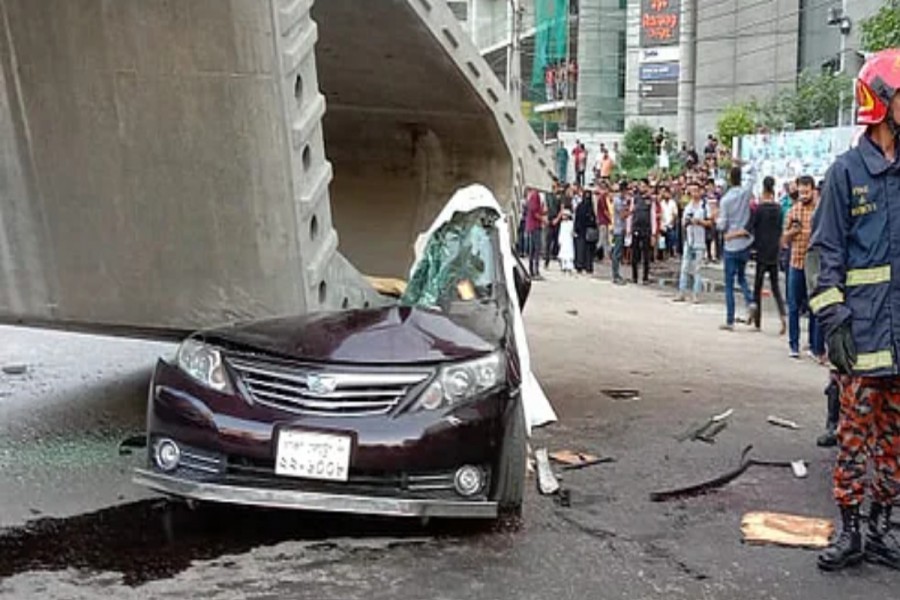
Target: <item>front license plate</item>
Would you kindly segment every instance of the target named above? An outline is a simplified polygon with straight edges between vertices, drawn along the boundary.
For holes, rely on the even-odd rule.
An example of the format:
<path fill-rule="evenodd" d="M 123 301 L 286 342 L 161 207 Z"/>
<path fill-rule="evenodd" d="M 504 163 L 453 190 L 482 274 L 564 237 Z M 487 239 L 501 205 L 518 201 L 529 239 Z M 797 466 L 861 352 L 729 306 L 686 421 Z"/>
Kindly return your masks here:
<path fill-rule="evenodd" d="M 275 473 L 280 475 L 320 480 L 341 481 L 348 481 L 351 446 L 351 438 L 347 436 L 297 431 L 285 430 L 280 432 L 278 439 Z"/>

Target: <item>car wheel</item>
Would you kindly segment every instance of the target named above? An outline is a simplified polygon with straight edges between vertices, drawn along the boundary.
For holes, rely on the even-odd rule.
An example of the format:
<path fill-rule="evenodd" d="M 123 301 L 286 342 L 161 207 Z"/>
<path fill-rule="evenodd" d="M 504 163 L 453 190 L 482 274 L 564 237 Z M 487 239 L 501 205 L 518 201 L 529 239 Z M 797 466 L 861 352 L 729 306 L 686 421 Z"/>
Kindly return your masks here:
<path fill-rule="evenodd" d="M 527 437 L 523 404 L 520 397 L 514 400 L 514 406 L 506 423 L 500 456 L 496 472 L 495 498 L 499 506 L 501 516 L 517 516 L 521 514 L 526 474 L 527 450 Z"/>

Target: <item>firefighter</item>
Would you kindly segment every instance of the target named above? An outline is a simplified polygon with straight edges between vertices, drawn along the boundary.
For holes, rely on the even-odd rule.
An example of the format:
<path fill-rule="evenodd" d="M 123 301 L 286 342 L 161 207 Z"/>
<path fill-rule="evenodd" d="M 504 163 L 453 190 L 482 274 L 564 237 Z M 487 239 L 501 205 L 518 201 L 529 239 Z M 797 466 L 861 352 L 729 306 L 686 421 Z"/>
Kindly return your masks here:
<path fill-rule="evenodd" d="M 857 123 L 867 127 L 857 146 L 837 158 L 827 174 L 822 198 L 814 219 L 811 249 L 819 263 L 817 283 L 810 305 L 826 333 L 829 359 L 842 377 L 838 434 L 839 451 L 834 472 L 834 497 L 841 511 L 842 529 L 834 541 L 817 559 L 820 569 L 836 570 L 865 561 L 900 569 L 900 545 L 891 530 L 891 507 L 900 494 L 900 367 L 900 168 L 900 48 L 877 53 L 865 64 L 856 82 L 858 105 Z M 866 538 L 863 544 L 859 510 L 865 495 L 865 478 L 870 457 L 874 465 Z"/>

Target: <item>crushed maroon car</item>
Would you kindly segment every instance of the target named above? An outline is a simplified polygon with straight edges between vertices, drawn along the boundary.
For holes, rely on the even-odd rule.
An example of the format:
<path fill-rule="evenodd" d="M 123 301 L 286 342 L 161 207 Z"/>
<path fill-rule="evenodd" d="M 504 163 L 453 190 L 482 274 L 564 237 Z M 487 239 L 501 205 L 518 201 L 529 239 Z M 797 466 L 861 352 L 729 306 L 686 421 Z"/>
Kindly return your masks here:
<path fill-rule="evenodd" d="M 252 322 L 196 332 L 183 342 L 173 360 L 159 360 L 150 387 L 147 425 L 148 465 L 135 471 L 134 482 L 169 495 L 193 500 L 319 511 L 399 516 L 489 518 L 521 510 L 526 466 L 526 428 L 521 391 L 521 376 L 513 324 L 513 297 L 522 305 L 531 285 L 518 259 L 500 250 L 495 211 L 480 209 L 458 214 L 431 235 L 422 260 L 418 263 L 403 297 L 382 306 Z M 514 261 L 515 294 L 508 293 L 503 262 Z"/>

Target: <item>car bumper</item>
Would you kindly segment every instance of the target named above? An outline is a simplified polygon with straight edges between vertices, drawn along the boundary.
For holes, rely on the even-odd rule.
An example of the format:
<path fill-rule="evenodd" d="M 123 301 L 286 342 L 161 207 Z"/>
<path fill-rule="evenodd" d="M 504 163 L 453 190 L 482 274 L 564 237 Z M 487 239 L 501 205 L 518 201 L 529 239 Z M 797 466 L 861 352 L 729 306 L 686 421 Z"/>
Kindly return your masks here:
<path fill-rule="evenodd" d="M 439 517 L 462 518 L 495 518 L 498 514 L 497 502 L 485 501 L 459 501 L 428 499 L 418 499 L 311 492 L 295 490 L 260 488 L 194 481 L 171 476 L 145 469 L 135 469 L 133 477 L 134 483 L 169 495 L 201 501 L 284 509 L 293 509 L 341 513 L 423 518 Z"/>

